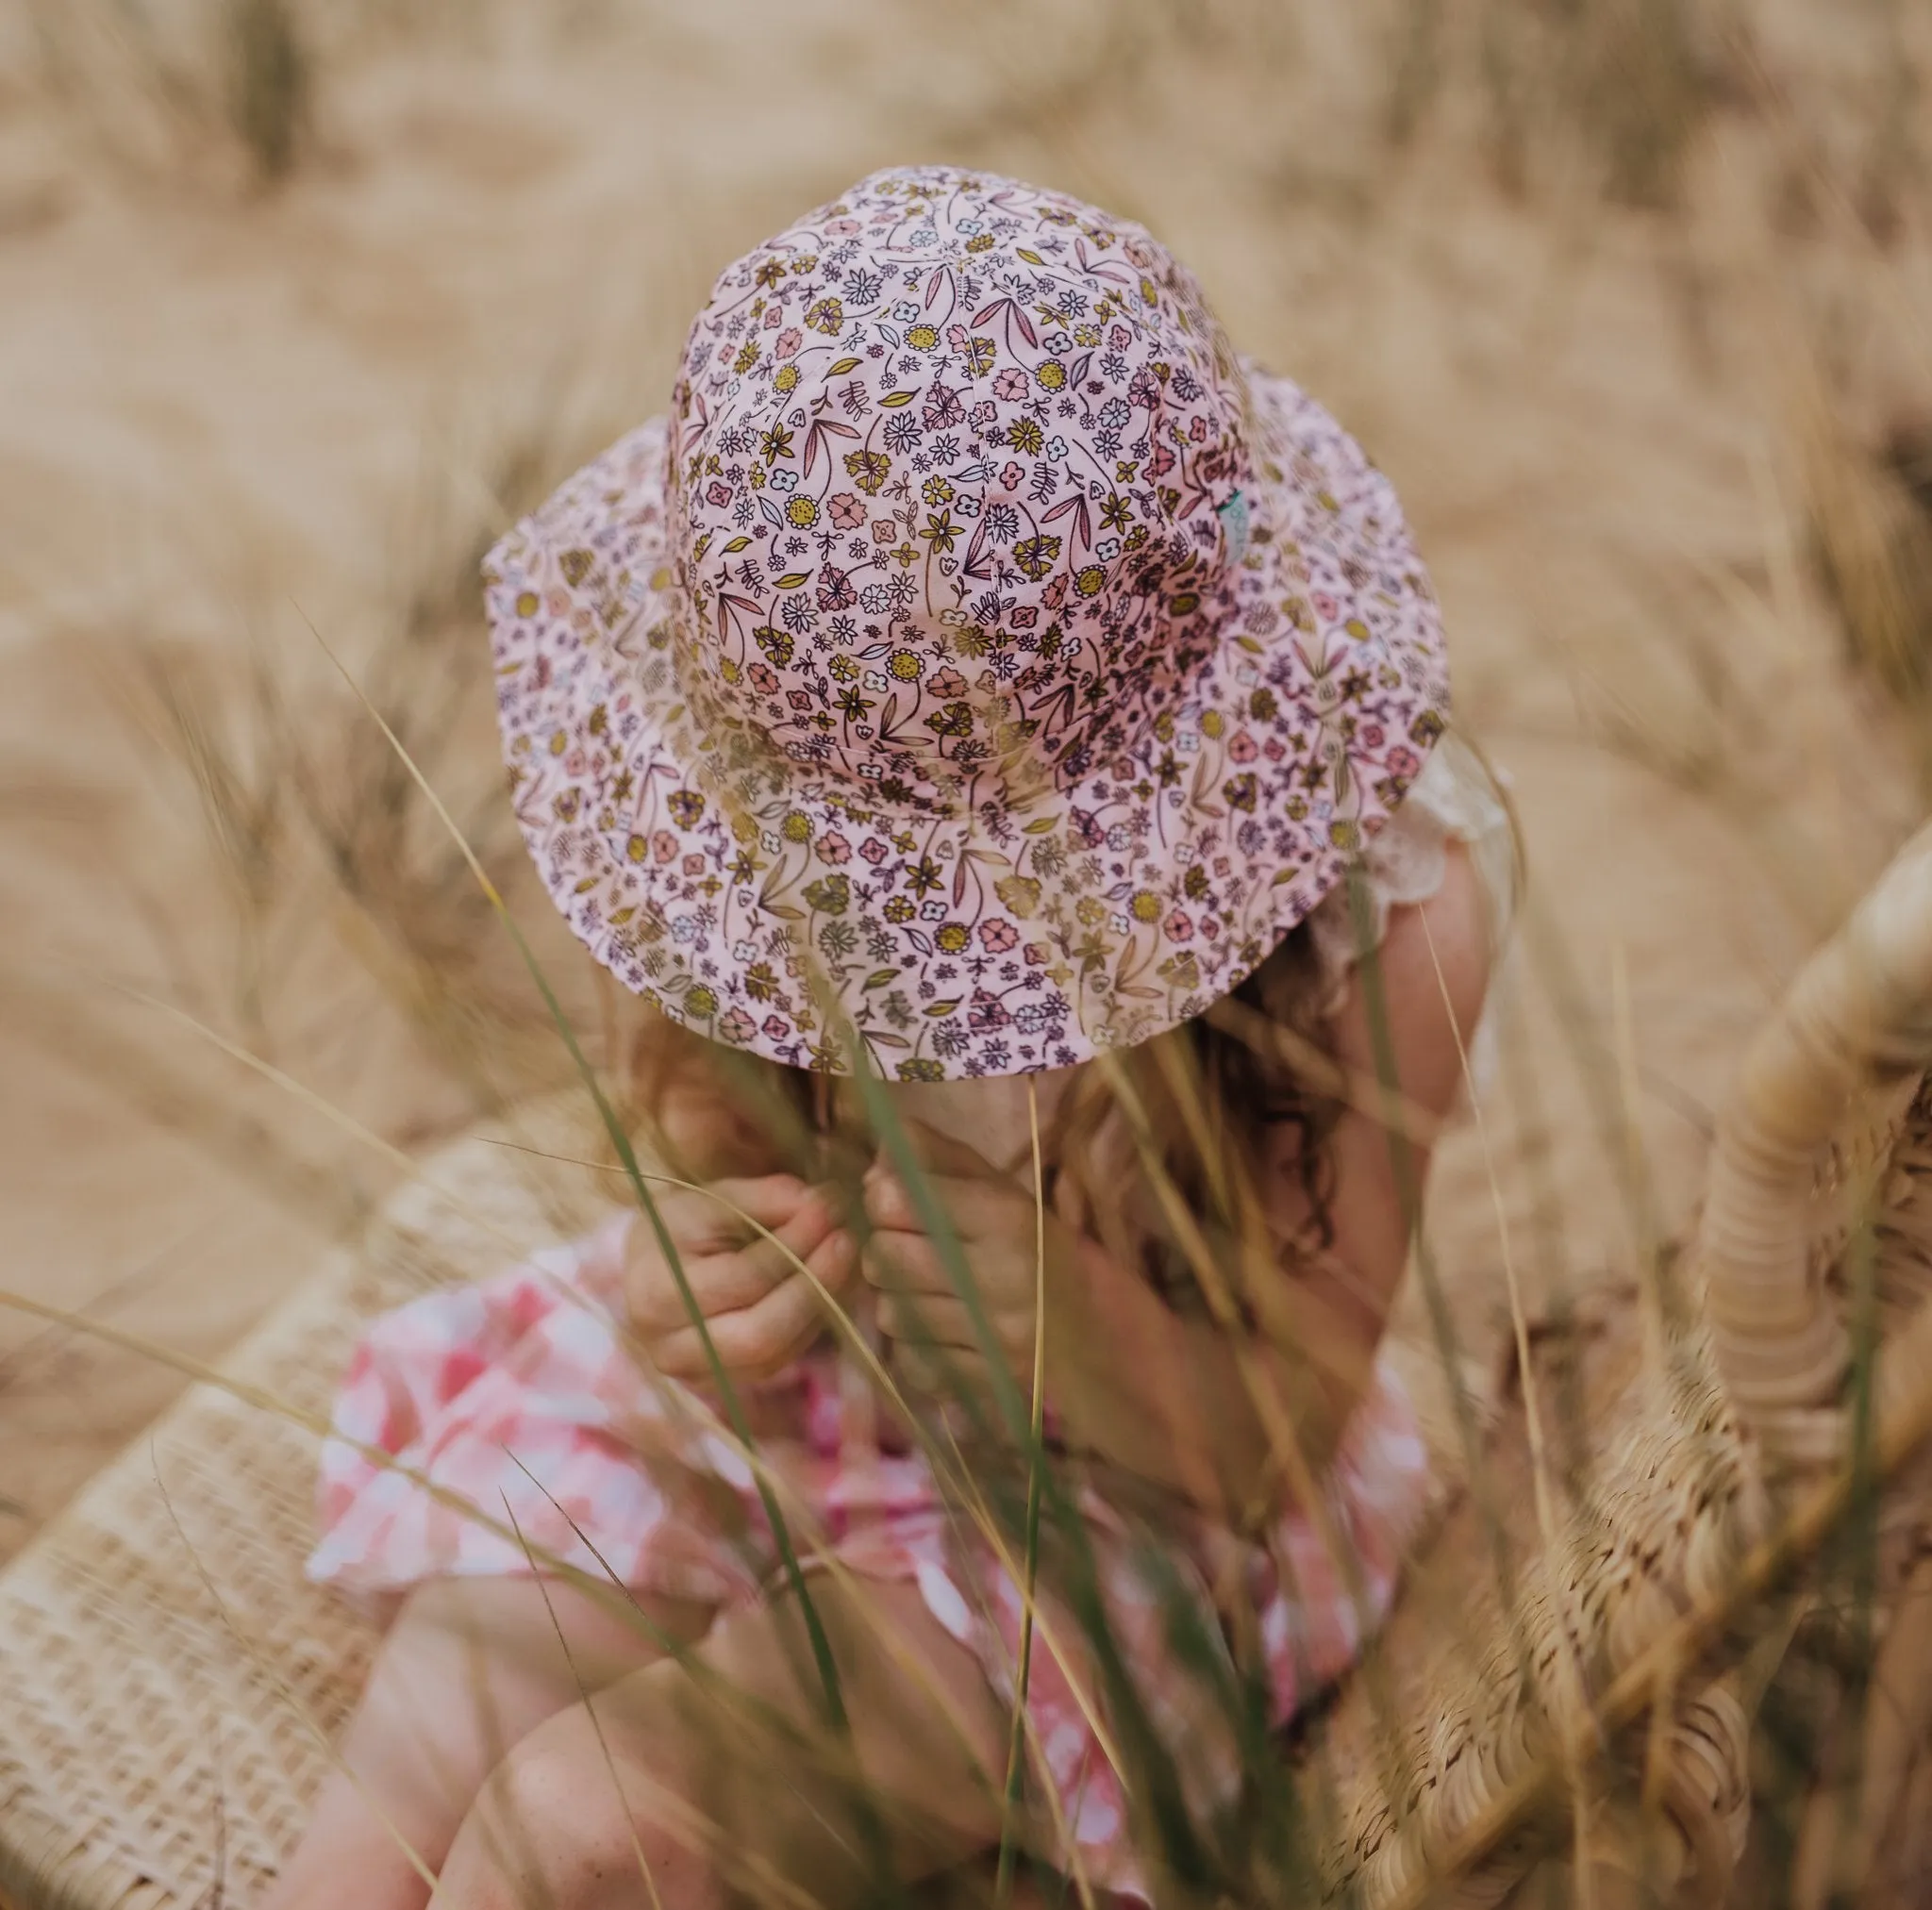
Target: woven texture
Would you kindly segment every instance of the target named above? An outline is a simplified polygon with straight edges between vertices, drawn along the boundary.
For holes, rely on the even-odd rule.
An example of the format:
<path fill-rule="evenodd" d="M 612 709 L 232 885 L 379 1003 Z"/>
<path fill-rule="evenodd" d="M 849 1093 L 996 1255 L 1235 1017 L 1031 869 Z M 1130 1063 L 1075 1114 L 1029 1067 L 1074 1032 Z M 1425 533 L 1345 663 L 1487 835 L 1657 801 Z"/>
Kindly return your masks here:
<path fill-rule="evenodd" d="M 375 1635 L 351 1607 L 306 1584 L 300 1571 L 313 1535 L 316 1434 L 297 1421 L 323 1420 L 355 1338 L 371 1316 L 439 1282 L 478 1274 L 584 1221 L 592 1192 L 589 1178 L 475 1137 L 443 1153 L 396 1198 L 368 1241 L 338 1254 L 233 1355 L 223 1370 L 242 1387 L 275 1397 L 288 1418 L 210 1385 L 196 1386 L 0 1576 L 0 1887 L 26 1910 L 152 1910 L 251 1902 L 294 1839 L 326 1765 L 325 1745 L 345 1719 L 366 1671 Z M 518 1142 L 586 1154 L 593 1138 L 559 1110 L 519 1122 Z"/>

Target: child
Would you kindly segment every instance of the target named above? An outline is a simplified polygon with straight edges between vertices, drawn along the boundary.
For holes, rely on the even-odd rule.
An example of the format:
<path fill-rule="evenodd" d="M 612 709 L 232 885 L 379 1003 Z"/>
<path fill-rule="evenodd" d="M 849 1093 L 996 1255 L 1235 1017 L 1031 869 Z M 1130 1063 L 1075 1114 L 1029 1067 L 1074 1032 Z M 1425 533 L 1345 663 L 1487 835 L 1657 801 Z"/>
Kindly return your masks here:
<path fill-rule="evenodd" d="M 485 575 L 515 807 L 547 887 L 595 956 L 658 1009 L 637 1057 L 657 1206 L 475 1289 L 429 1297 L 377 1324 L 352 1368 L 326 1457 L 317 1577 L 398 1607 L 341 1759 L 274 1901 L 387 1907 L 437 1903 L 715 1906 L 736 1892 L 834 1904 L 955 1868 L 1017 1835 L 1087 1887 L 1147 1898 L 1146 1806 L 1067 1572 L 1042 1566 L 1022 1734 L 1011 1727 L 1023 1628 L 1018 1535 L 971 1503 L 1010 1478 L 1038 1370 L 1054 1459 L 1087 1558 L 1108 1630 L 1191 1800 L 1220 1797 L 1232 1772 L 1146 1559 L 1266 1681 L 1277 1720 L 1346 1664 L 1385 1606 L 1427 1486 L 1412 1412 L 1376 1350 L 1408 1248 L 1429 1133 L 1456 1096 L 1508 909 L 1512 847 L 1504 811 L 1444 722 L 1447 684 L 1437 609 L 1390 486 L 1312 400 L 1232 354 L 1189 274 L 1141 229 L 1061 196 L 990 176 L 924 168 L 874 175 L 725 271 L 691 334 L 671 409 L 607 452 L 492 553 Z"/>

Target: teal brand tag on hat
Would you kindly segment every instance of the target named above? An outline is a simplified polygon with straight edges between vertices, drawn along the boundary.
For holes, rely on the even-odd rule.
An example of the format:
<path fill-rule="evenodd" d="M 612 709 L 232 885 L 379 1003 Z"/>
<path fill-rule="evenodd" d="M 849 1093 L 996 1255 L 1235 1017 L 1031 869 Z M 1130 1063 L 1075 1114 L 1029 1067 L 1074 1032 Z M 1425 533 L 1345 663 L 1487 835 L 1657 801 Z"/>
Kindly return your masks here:
<path fill-rule="evenodd" d="M 1244 555 L 1249 541 L 1250 524 L 1249 504 L 1244 492 L 1237 490 L 1225 502 L 1215 507 L 1225 536 L 1228 562 L 1239 565 Z"/>

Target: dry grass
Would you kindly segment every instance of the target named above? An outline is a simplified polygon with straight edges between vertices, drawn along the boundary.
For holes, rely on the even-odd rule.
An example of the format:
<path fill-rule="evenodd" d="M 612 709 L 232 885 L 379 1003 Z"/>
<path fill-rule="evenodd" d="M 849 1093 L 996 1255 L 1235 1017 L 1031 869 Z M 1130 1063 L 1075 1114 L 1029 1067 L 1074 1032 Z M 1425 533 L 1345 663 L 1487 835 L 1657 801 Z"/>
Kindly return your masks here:
<path fill-rule="evenodd" d="M 1736 227 L 1714 231 L 1705 193 L 1714 153 L 1751 158 L 1750 221 L 1791 226 L 1795 180 L 1825 245 L 1843 236 L 1819 207 L 1851 203 L 1871 243 L 1857 269 L 1885 272 L 1885 250 L 1925 241 L 1918 55 L 1901 0 L 1878 10 L 1880 58 L 1828 115 L 1768 71 L 1751 9 L 1654 0 L 1411 0 L 1354 21 L 1248 0 L 1109 7 L 998 8 L 926 53 L 956 65 L 942 142 L 1106 196 L 1160 192 L 1159 170 L 1126 158 L 1175 98 L 1241 103 L 1198 134 L 1220 158 L 1253 252 L 1290 251 L 1299 224 L 1349 208 L 1351 243 L 1390 234 L 1421 172 L 1499 182 L 1507 218 L 1561 224 L 1577 285 L 1601 246 L 1693 263 L 1724 343 L 1750 337 L 1749 293 L 1726 279 Z M 473 877 L 471 852 L 527 922 L 542 919 L 501 790 L 474 576 L 491 537 L 649 402 L 607 369 L 544 385 L 439 451 L 432 476 L 398 513 L 400 559 L 372 636 L 324 631 L 402 747 L 392 747 L 289 606 L 277 601 L 215 653 L 159 630 L 122 631 L 105 651 L 123 719 L 198 822 L 224 931 L 175 962 L 174 999 L 237 1043 L 294 1071 L 379 1010 L 478 1111 L 575 1075 L 548 1007 Z M 212 181 L 293 189 L 330 148 L 335 104 L 398 42 L 483 31 L 459 7 L 233 0 L 175 17 L 99 0 L 33 0 L 40 76 L 93 141 L 155 191 Z M 1625 595 L 1589 610 L 1607 663 L 1545 656 L 1581 680 L 1589 734 L 1684 798 L 1780 845 L 1789 867 L 1834 853 L 1825 822 L 1787 832 L 1792 693 L 1781 658 L 1814 636 L 1804 579 L 1742 537 L 1762 576 L 1664 549 L 1653 516 L 1641 535 L 1606 534 Z M 1932 434 L 1856 424 L 1846 392 L 1822 374 L 1800 405 L 1781 391 L 1766 462 L 1793 472 L 1824 598 L 1853 659 L 1903 712 L 1932 780 Z M 1143 1789 L 1167 1802 L 1165 1858 L 1203 1901 L 1248 1901 L 1307 1860 L 1306 1824 L 1241 1679 L 1216 1681 L 1208 1639 L 1188 1640 L 1248 1758 L 1248 1791 L 1231 1820 L 1197 1821 L 1157 1740 L 1144 1746 Z M 1559 1002 L 1558 1026 L 1512 1055 L 1542 1092 L 1560 1065 L 1586 1080 L 1586 1116 L 1624 1178 L 1628 1232 L 1657 1244 L 1633 1100 L 1650 1091 L 1574 968 L 1539 985 Z M 1050 1490 L 1037 1428 L 1006 1427 L 1031 1476 L 958 1482 L 1017 1559 L 1030 1565 L 1029 1483 L 1067 1595 L 1104 1655 L 1107 1624 L 1082 1594 L 1082 1521 Z M 274 1161 L 273 1135 L 144 1062 L 125 1071 L 125 1093 L 318 1210 L 329 1205 L 302 1159 Z M 1257 52 L 1335 75 L 1332 123 L 1374 125 L 1374 138 L 1310 155 L 1305 92 L 1270 116 Z M 1533 1188 L 1535 1257 L 1544 1265 L 1656 1267 L 1589 1230 L 1546 1178 Z M 548 940 L 538 958 L 600 1065 L 620 1036 L 570 948 Z M 1840 290 L 1814 288 L 1796 262 L 1779 316 L 1808 366 L 1827 358 Z M 1774 1691 L 1767 1736 L 1802 1746 L 1822 1703 L 1796 1676 Z M 1857 1669 L 1872 1641 L 1856 1627 L 1831 1633 L 1833 1706 L 1861 1702 Z M 1551 1450 L 1590 1457 L 1580 1394 L 1558 1399 Z M 1781 1775 L 1767 1835 L 1797 1838 L 1790 1818 L 1817 1766 Z M 1534 1112 L 1520 1153 L 1585 1148 L 1552 1114 Z M 125 1053 L 77 1029 L 68 1042 L 77 1064 L 108 1075 Z M 583 37 L 619 30 L 619 8 L 575 9 L 561 25 Z M 840 40 L 838 83 L 855 100 L 870 69 Z M 464 842 L 454 841 L 424 801 L 418 770 L 451 807 Z M 1536 374 L 1537 338 L 1526 325 L 1504 375 Z M 182 875 L 171 866 L 145 911 L 165 923 Z M 1631 658 L 1648 646 L 1670 657 L 1634 693 Z M 1128 1667 L 1108 1696 L 1129 1721 L 1141 1702 Z M 1559 286 L 1534 311 L 1543 338 L 1561 329 Z M 1052 20 L 1051 58 L 1025 38 L 1028 20 Z M 1263 273 L 1241 289 L 1257 309 L 1278 291 Z M 1837 1564 L 1870 1608 L 1854 1546 Z M 601 336 L 577 356 L 593 368 L 615 360 Z M 318 961 L 339 983 L 316 1013 Z"/>

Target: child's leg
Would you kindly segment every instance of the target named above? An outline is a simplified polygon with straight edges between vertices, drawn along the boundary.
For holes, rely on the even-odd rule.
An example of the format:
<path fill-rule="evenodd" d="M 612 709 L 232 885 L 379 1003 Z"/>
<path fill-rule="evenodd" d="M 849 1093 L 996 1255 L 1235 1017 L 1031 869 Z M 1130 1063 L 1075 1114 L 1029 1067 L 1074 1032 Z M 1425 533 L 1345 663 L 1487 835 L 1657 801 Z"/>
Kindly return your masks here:
<path fill-rule="evenodd" d="M 304 1836 L 267 1899 L 263 1910 L 299 1910 L 353 1903 L 360 1910 L 421 1910 L 431 1891 L 404 1844 L 434 1873 L 486 1776 L 510 1748 L 545 1719 L 661 1655 L 647 1625 L 634 1614 L 621 1616 L 567 1585 L 527 1577 L 441 1579 L 411 1593 L 385 1640 L 358 1706 L 340 1744 L 341 1764 L 325 1782 Z M 675 1600 L 639 1599 L 645 1619 L 679 1642 L 696 1641 L 710 1624 L 710 1607 Z"/>
<path fill-rule="evenodd" d="M 692 1658 L 703 1673 L 661 1662 L 543 1724 L 494 1773 L 454 1844 L 434 1902 L 443 1910 L 502 1910 L 528 1904 L 577 1910 L 655 1903 L 666 1910 L 719 1910 L 738 1892 L 776 1903 L 775 1879 L 829 1906 L 865 1902 L 879 1885 L 878 1853 L 896 1879 L 916 1883 L 985 1850 L 998 1838 L 1008 1724 L 976 1661 L 941 1627 L 909 1584 L 868 1585 L 857 1590 L 816 1579 L 812 1596 L 838 1669 L 850 1736 L 830 1730 L 810 1644 L 793 1600 L 726 1619 Z M 853 1806 L 861 1789 L 874 1822 Z M 720 1701 L 721 1683 L 744 1702 Z"/>

